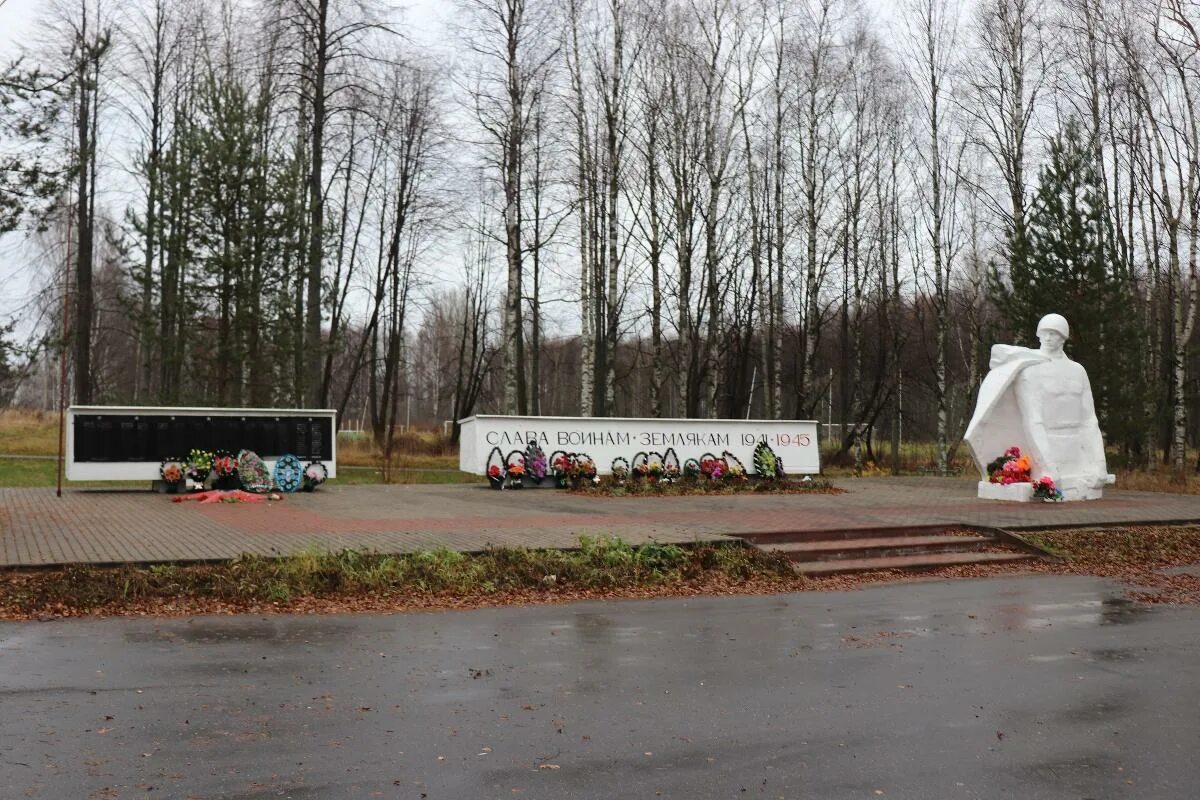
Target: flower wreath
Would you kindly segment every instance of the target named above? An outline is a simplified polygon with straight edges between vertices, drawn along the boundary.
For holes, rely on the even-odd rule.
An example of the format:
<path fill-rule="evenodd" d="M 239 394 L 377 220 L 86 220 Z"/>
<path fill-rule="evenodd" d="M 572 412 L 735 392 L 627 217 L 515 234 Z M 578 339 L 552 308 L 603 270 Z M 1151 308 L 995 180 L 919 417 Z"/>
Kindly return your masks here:
<path fill-rule="evenodd" d="M 570 454 L 560 450 L 551 453 L 549 463 L 551 471 L 559 488 L 566 488 L 572 467 L 572 460 Z"/>
<path fill-rule="evenodd" d="M 192 449 L 189 453 L 187 461 L 187 477 L 191 479 L 198 484 L 203 484 L 208 478 L 213 468 L 214 455 L 211 451 L 199 449 Z"/>
<path fill-rule="evenodd" d="M 274 472 L 275 483 L 282 492 L 289 493 L 297 492 L 301 487 L 303 482 L 303 472 L 301 463 L 297 456 L 290 454 L 283 454 L 276 462 Z"/>
<path fill-rule="evenodd" d="M 212 465 L 215 472 L 218 478 L 228 478 L 234 476 L 237 472 L 237 461 L 235 456 L 231 453 L 227 451 L 217 451 L 213 458 Z"/>
<path fill-rule="evenodd" d="M 630 470 L 629 461 L 622 457 L 618 457 L 613 459 L 610 470 L 614 480 L 622 485 L 628 477 Z"/>
<path fill-rule="evenodd" d="M 270 491 L 273 484 L 272 476 L 264 461 L 254 452 L 244 448 L 237 455 L 237 471 L 242 487 L 249 492 L 262 493 Z"/>
<path fill-rule="evenodd" d="M 663 467 L 663 477 L 666 482 L 672 482 L 680 478 L 682 472 L 678 456 L 673 448 L 668 448 L 663 455 L 662 461 Z"/>
<path fill-rule="evenodd" d="M 779 459 L 768 443 L 764 439 L 756 445 L 753 454 L 753 463 L 757 474 L 760 480 L 774 480 L 778 477 L 779 465 Z"/>
<path fill-rule="evenodd" d="M 526 449 L 525 456 L 525 465 L 530 476 L 535 480 L 540 482 L 548 473 L 548 463 L 544 452 L 535 440 L 530 440 Z"/>
<path fill-rule="evenodd" d="M 173 457 L 167 457 L 162 460 L 160 464 L 160 476 L 164 483 L 173 487 L 180 485 L 184 480 L 187 470 L 186 464 L 180 459 Z"/>
<path fill-rule="evenodd" d="M 655 482 L 664 478 L 665 470 L 663 463 L 663 457 L 660 453 L 654 452 L 647 453 L 646 473 L 647 477 Z"/>
<path fill-rule="evenodd" d="M 637 479 L 643 479 L 649 477 L 649 464 L 650 458 L 649 454 L 643 451 L 639 451 L 633 456 L 631 471 L 632 476 Z"/>
<path fill-rule="evenodd" d="M 328 470 L 322 462 L 318 461 L 312 461 L 304 469 L 303 490 L 309 492 L 313 491 L 328 480 Z"/>
<path fill-rule="evenodd" d="M 726 475 L 729 480 L 745 481 L 749 478 L 747 472 L 742 462 L 735 455 L 728 451 L 722 451 L 722 459 L 727 465 Z"/>
<path fill-rule="evenodd" d="M 571 461 L 570 471 L 568 477 L 571 484 L 577 486 L 586 481 L 599 482 L 595 463 L 591 456 L 584 453 L 572 453 L 568 455 Z"/>
<path fill-rule="evenodd" d="M 491 487 L 495 489 L 501 489 L 504 482 L 506 467 L 503 455 L 499 447 L 494 447 L 489 453 L 485 466 L 485 471 Z"/>
<path fill-rule="evenodd" d="M 526 463 L 524 454 L 520 451 L 514 450 L 505 458 L 505 473 L 508 480 L 508 488 L 522 488 L 523 485 L 522 480 L 526 473 Z"/>
<path fill-rule="evenodd" d="M 702 476 L 712 481 L 723 480 L 728 475 L 729 469 L 729 465 L 723 458 L 719 458 L 711 453 L 703 453 L 699 461 L 700 471 Z"/>

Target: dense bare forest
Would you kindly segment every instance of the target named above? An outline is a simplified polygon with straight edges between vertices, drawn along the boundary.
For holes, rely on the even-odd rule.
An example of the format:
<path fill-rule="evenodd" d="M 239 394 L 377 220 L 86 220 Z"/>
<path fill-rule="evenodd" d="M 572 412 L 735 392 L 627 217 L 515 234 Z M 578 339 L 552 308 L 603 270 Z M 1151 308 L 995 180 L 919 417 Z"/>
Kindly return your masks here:
<path fill-rule="evenodd" d="M 428 52 L 412 42 L 396 8 L 326 0 L 75 0 L 46 11 L 41 44 L 9 59 L 0 79 L 0 232 L 26 237 L 40 276 L 17 327 L 0 328 L 0 403 L 53 407 L 63 360 L 75 403 L 330 407 L 383 440 L 402 424 L 436 424 L 478 412 L 644 416 L 819 418 L 847 458 L 872 459 L 880 440 L 932 440 L 935 469 L 953 457 L 994 342 L 1033 344 L 1037 317 L 1058 310 L 1073 324 L 1067 352 L 1089 370 L 1106 439 L 1119 460 L 1182 469 L 1197 432 L 1194 340 L 1200 197 L 1200 5 L 1192 0 L 909 0 L 897 6 L 838 0 L 460 0 L 444 37 L 454 47 Z"/>

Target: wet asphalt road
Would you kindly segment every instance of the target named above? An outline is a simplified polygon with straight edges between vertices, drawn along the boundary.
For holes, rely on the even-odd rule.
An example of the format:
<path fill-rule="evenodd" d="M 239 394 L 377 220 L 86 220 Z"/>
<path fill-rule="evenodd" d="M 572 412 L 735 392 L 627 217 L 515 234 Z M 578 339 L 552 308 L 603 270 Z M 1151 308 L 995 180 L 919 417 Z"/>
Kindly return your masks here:
<path fill-rule="evenodd" d="M 1113 583 L 1091 578 L 1030 577 L 886 586 L 850 593 L 606 603 L 387 616 L 197 618 L 0 624 L 0 798 L 681 798 L 1186 798 L 1200 795 L 1200 609 L 1131 606 Z"/>

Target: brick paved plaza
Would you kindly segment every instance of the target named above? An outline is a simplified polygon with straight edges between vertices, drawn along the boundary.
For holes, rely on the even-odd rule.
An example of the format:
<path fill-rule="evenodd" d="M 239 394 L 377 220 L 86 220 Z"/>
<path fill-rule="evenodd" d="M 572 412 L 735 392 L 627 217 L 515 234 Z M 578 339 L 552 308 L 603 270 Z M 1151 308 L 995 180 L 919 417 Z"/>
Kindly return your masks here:
<path fill-rule="evenodd" d="M 316 493 L 291 495 L 280 502 L 263 505 L 171 503 L 169 497 L 145 491 L 67 490 L 59 500 L 52 489 L 0 489 L 0 566 L 203 560 L 231 558 L 241 553 L 284 554 L 308 548 L 365 548 L 383 552 L 404 552 L 443 547 L 467 551 L 497 546 L 572 547 L 581 535 L 613 534 L 631 542 L 719 540 L 731 533 L 967 523 L 1012 529 L 1129 522 L 1200 521 L 1200 496 L 1108 490 L 1103 501 L 1062 504 L 1018 504 L 976 500 L 974 481 L 931 478 L 876 478 L 837 480 L 845 495 L 758 495 L 658 498 L 604 498 L 575 496 L 552 490 L 493 491 L 484 485 L 326 486 Z"/>

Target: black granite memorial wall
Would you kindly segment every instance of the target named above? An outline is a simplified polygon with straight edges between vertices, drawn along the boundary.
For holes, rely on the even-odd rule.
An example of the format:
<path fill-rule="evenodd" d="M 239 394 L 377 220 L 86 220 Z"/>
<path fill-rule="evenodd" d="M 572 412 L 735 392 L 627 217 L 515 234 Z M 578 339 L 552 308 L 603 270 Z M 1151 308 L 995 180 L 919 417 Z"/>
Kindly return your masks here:
<path fill-rule="evenodd" d="M 247 448 L 268 461 L 289 452 L 305 460 L 332 461 L 333 420 L 329 417 L 291 416 L 210 416 L 139 414 L 78 414 L 74 415 L 72 435 L 75 462 L 156 462 L 168 457 L 186 458 L 191 449 L 238 451 Z"/>

